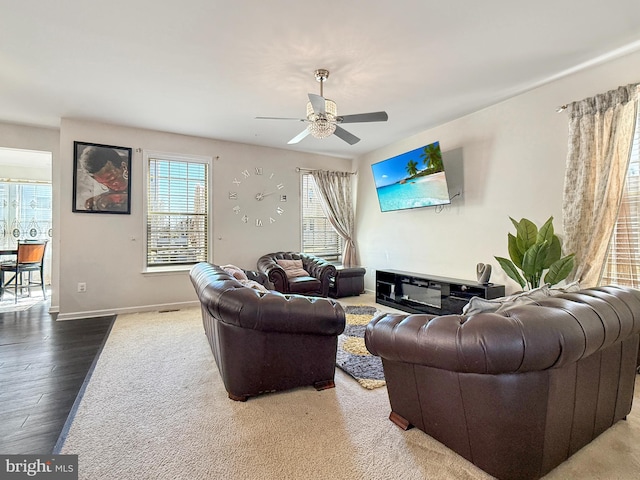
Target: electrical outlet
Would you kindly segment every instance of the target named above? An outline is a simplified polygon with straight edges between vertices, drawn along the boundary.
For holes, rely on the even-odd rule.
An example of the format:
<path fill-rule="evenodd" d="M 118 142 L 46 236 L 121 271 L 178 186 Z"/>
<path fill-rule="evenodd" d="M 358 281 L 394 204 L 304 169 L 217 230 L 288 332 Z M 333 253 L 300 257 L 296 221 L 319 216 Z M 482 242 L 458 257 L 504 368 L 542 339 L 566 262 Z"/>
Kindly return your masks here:
<path fill-rule="evenodd" d="M 77 289 L 78 293 L 85 293 L 86 291 L 87 286 L 85 282 L 79 282 L 77 286 Z"/>

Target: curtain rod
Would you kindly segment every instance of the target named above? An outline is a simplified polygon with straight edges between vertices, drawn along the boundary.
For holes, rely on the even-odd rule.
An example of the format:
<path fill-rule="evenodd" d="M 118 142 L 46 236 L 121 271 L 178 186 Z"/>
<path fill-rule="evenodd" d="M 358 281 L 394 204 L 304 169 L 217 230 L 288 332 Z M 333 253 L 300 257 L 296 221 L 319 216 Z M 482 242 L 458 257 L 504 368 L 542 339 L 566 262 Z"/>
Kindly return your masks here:
<path fill-rule="evenodd" d="M 330 170 L 313 169 L 302 167 L 296 167 L 296 172 L 310 172 L 319 170 L 322 171 L 328 171 Z M 342 172 L 342 171 L 339 173 L 348 173 L 352 175 L 356 175 L 358 173 L 356 172 Z"/>
<path fill-rule="evenodd" d="M 569 104 L 566 104 L 556 107 L 556 112 L 559 113 L 563 112 L 565 110 L 569 107 Z M 622 87 L 618 87 L 618 89 L 624 88 L 633 87 L 637 88 L 640 93 L 640 83 L 633 83 Z"/>

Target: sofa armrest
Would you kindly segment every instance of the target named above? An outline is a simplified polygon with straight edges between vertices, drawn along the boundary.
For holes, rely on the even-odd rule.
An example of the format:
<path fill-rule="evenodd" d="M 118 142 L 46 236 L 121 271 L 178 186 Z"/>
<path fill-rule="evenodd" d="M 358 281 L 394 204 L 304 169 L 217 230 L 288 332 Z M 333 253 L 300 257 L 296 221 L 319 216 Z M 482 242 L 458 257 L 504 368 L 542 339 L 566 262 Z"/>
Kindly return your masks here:
<path fill-rule="evenodd" d="M 301 255 L 304 262 L 304 268 L 308 271 L 310 275 L 321 280 L 328 278 L 335 275 L 337 271 L 335 265 L 326 260 L 322 258 L 309 255 Z"/>
<path fill-rule="evenodd" d="M 289 283 L 285 271 L 272 257 L 266 255 L 259 258 L 257 262 L 257 270 L 266 275 L 269 281 L 273 285 L 274 289 L 280 292 L 289 292 Z"/>
<path fill-rule="evenodd" d="M 268 332 L 311 334 L 333 336 L 343 333 L 345 326 L 345 314 L 343 308 L 338 302 L 325 298 L 283 294 L 276 292 L 259 295 L 246 295 L 246 291 L 228 292 L 221 300 L 224 306 L 220 311 L 220 320 L 240 327 Z"/>
<path fill-rule="evenodd" d="M 521 317 L 520 312 L 516 312 L 509 317 L 494 313 L 483 313 L 468 317 L 456 315 L 433 316 L 421 314 L 380 316 L 370 321 L 365 333 L 365 344 L 370 352 L 385 359 L 437 368 L 455 372 L 490 374 L 510 373 L 550 368 L 556 364 L 561 354 L 570 355 L 574 361 L 581 355 L 585 340 L 576 329 L 580 327 L 572 323 L 570 315 L 561 315 L 560 323 L 564 322 L 563 334 L 565 341 L 564 346 L 559 342 L 554 328 L 546 324 L 544 318 L 524 314 L 526 319 Z M 524 329 L 521 321 L 529 322 Z"/>
<path fill-rule="evenodd" d="M 262 272 L 254 270 L 243 270 L 247 276 L 248 279 L 256 282 L 264 286 L 268 289 L 272 290 L 273 286 L 269 280 L 266 274 Z"/>
<path fill-rule="evenodd" d="M 336 276 L 337 272 L 335 265 L 322 258 L 311 255 L 300 254 L 303 261 L 303 265 L 305 269 L 311 276 L 320 280 L 322 287 L 322 296 L 328 296 L 331 278 Z"/>

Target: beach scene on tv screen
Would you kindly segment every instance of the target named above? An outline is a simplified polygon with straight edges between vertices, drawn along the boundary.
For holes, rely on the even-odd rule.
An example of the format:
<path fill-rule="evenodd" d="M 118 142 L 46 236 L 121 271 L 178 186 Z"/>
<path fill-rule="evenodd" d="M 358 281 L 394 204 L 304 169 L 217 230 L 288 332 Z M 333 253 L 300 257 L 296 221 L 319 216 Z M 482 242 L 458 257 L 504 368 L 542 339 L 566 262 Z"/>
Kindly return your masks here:
<path fill-rule="evenodd" d="M 386 211 L 450 204 L 450 200 L 439 142 L 430 144 L 372 165 L 373 175 L 381 210 Z"/>

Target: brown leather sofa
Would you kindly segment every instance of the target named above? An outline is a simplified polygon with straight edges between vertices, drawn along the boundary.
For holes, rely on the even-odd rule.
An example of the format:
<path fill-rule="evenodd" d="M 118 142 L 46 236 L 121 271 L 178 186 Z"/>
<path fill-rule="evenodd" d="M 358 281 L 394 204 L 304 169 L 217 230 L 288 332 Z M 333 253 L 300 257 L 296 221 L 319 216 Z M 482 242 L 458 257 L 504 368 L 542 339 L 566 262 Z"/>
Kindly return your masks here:
<path fill-rule="evenodd" d="M 331 299 L 286 295 L 273 291 L 264 292 L 245 286 L 218 266 L 203 262 L 192 267 L 190 278 L 200 299 L 204 329 L 229 398 L 244 402 L 247 397 L 296 387 L 312 385 L 319 390 L 333 387 L 337 346 L 337 336 L 345 329 L 345 314 L 340 304 Z"/>
<path fill-rule="evenodd" d="M 335 266 L 326 260 L 316 256 L 309 254 L 294 252 L 277 252 L 264 255 L 257 260 L 257 270 L 266 274 L 276 290 L 282 293 L 292 293 L 306 295 L 327 297 L 329 293 L 330 283 L 331 279 L 336 276 L 336 270 Z M 303 269 L 310 275 L 299 276 L 291 278 L 287 276 L 284 268 L 276 262 L 279 260 L 301 260 Z"/>
<path fill-rule="evenodd" d="M 544 475 L 629 413 L 632 405 L 640 328 L 640 291 L 619 287 L 599 287 L 542 299 L 535 304 L 511 307 L 500 313 L 480 313 L 470 316 L 384 315 L 374 318 L 366 328 L 365 343 L 370 352 L 382 358 L 392 412 L 389 418 L 404 429 L 414 425 L 498 479 L 537 479 Z"/>

